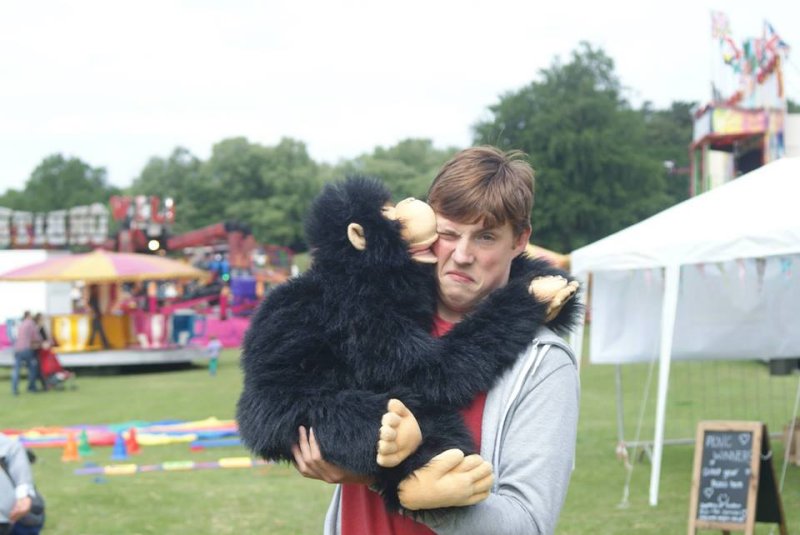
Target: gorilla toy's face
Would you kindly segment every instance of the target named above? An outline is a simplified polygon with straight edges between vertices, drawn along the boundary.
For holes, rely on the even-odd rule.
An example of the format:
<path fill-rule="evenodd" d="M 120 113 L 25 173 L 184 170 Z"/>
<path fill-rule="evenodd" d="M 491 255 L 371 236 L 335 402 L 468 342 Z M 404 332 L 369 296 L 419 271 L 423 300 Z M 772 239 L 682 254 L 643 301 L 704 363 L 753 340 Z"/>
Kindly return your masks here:
<path fill-rule="evenodd" d="M 384 274 L 395 276 L 395 271 L 410 266 L 422 268 L 435 264 L 435 257 L 428 249 L 437 239 L 435 213 L 426 203 L 413 199 L 406 199 L 395 206 L 391 205 L 391 192 L 381 181 L 373 178 L 354 176 L 339 182 L 327 183 L 312 203 L 305 222 L 306 240 L 312 255 L 312 263 L 324 269 L 339 273 L 360 273 L 380 277 Z"/>
<path fill-rule="evenodd" d="M 428 204 L 412 197 L 400 201 L 394 208 L 389 203 L 383 207 L 382 213 L 387 219 L 396 220 L 402 223 L 402 238 L 408 245 L 409 253 L 415 262 L 436 264 L 437 256 L 432 252 L 431 247 L 438 239 L 438 234 L 436 228 L 436 217 L 434 212 Z"/>
<path fill-rule="evenodd" d="M 436 264 L 437 256 L 432 252 L 431 247 L 438 239 L 436 228 L 436 217 L 431 207 L 423 201 L 411 197 L 405 199 L 394 206 L 390 203 L 384 204 L 380 211 L 383 217 L 392 221 L 399 221 L 402 225 L 401 236 L 408 246 L 408 251 L 413 261 L 423 263 Z M 360 224 L 352 222 L 348 226 L 348 238 L 353 247 L 361 251 L 365 250 L 368 246 L 363 228 Z"/>

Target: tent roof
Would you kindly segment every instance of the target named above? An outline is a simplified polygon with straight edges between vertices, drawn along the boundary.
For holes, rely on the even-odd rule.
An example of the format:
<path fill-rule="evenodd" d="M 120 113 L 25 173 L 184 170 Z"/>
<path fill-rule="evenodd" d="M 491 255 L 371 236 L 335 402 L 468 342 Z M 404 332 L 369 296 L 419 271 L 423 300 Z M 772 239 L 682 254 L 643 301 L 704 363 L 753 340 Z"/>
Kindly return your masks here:
<path fill-rule="evenodd" d="M 88 253 L 52 257 L 40 262 L 18 268 L 0 275 L 0 281 L 84 281 L 88 283 L 180 279 L 201 279 L 206 277 L 206 273 L 185 263 L 156 255 L 129 253 L 117 253 L 99 249 Z"/>
<path fill-rule="evenodd" d="M 671 207 L 639 223 L 572 252 L 571 256 L 573 273 L 609 270 L 639 269 L 675 265 L 726 261 L 734 259 L 800 253 L 800 158 L 782 158 L 719 187 Z"/>

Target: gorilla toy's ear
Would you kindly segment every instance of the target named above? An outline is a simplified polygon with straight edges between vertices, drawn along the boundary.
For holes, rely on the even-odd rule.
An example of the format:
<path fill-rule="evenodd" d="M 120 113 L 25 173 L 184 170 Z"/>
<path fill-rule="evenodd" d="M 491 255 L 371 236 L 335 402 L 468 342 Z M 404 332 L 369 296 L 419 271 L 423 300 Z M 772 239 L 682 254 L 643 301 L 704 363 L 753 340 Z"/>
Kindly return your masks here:
<path fill-rule="evenodd" d="M 350 242 L 356 250 L 362 251 L 366 249 L 366 239 L 364 235 L 364 231 L 362 226 L 357 223 L 350 223 L 347 228 L 347 232 L 348 238 Z"/>

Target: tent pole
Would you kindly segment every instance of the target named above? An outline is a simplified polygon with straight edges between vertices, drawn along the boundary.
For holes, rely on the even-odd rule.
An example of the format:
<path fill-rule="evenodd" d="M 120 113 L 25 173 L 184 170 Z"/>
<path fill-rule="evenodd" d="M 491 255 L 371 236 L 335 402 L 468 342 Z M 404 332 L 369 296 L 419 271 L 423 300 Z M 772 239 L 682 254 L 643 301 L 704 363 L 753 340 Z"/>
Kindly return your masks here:
<path fill-rule="evenodd" d="M 588 287 L 587 283 L 588 277 L 582 277 L 578 276 L 577 278 L 583 291 L 578 294 L 575 298 L 580 299 L 584 305 L 584 313 L 575 330 L 570 333 L 569 342 L 576 357 L 578 371 L 580 374 L 583 357 L 584 340 L 585 332 L 586 312 L 588 309 Z"/>
<path fill-rule="evenodd" d="M 680 279 L 680 265 L 667 265 L 664 271 L 664 296 L 662 306 L 660 351 L 659 356 L 659 373 L 654 444 L 651 472 L 649 502 L 651 506 L 657 506 L 663 448 L 666 408 L 667 396 L 675 320 L 678 298 L 678 290 Z"/>
<path fill-rule="evenodd" d="M 617 410 L 617 433 L 618 445 L 624 445 L 625 442 L 624 437 L 624 416 L 623 412 L 624 406 L 622 388 L 622 369 L 621 364 L 615 364 L 615 371 L 616 400 Z"/>

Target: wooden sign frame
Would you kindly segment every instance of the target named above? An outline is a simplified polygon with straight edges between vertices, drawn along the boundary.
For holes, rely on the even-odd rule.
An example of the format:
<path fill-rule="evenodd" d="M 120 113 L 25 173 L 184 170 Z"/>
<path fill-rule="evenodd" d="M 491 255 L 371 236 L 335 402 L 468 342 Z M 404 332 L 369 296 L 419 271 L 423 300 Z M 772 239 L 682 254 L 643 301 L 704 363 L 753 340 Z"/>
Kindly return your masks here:
<path fill-rule="evenodd" d="M 700 421 L 697 428 L 689 512 L 689 535 L 695 535 L 698 529 L 722 530 L 726 534 L 735 531 L 742 531 L 747 535 L 753 535 L 757 520 L 779 523 L 781 535 L 787 535 L 786 522 L 776 481 L 772 459 L 772 451 L 769 444 L 769 436 L 766 425 L 762 422 L 722 421 Z M 748 485 L 746 519 L 745 523 L 718 522 L 698 519 L 699 500 L 701 480 L 702 462 L 705 445 L 705 437 L 707 431 L 730 432 L 743 432 L 752 433 L 751 445 L 750 470 Z M 768 512 L 764 503 L 763 511 L 759 510 L 759 497 L 765 502 L 771 499 L 776 503 L 771 503 L 771 508 Z"/>

